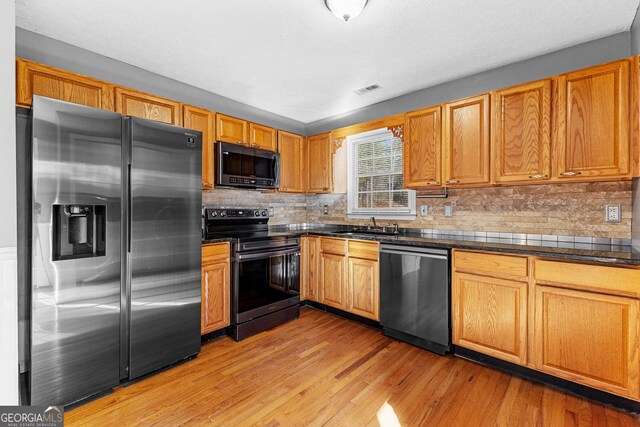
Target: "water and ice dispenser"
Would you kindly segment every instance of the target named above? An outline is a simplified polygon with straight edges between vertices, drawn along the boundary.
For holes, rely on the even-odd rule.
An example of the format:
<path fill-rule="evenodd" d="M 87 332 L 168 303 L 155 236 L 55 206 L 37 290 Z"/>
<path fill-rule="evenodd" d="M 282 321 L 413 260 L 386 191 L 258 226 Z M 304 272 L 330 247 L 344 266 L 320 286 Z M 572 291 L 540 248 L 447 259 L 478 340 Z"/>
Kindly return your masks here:
<path fill-rule="evenodd" d="M 64 205 L 54 204 L 52 209 L 53 215 L 53 261 L 90 257 L 104 256 L 106 247 L 106 205 Z"/>

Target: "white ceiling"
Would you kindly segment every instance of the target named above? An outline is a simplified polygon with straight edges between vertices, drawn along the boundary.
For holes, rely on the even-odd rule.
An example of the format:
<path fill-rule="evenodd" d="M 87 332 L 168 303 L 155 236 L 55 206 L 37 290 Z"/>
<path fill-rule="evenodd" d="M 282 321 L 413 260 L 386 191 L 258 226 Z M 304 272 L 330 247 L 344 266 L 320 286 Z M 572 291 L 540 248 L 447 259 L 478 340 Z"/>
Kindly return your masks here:
<path fill-rule="evenodd" d="M 306 123 L 342 113 L 440 83 L 629 29 L 640 0 L 371 0 L 361 16 L 349 22 L 341 22 L 325 8 L 322 0 L 16 0 L 16 21 L 18 26 L 98 53 L 274 113 Z M 359 97 L 352 91 L 377 82 L 384 88 Z"/>

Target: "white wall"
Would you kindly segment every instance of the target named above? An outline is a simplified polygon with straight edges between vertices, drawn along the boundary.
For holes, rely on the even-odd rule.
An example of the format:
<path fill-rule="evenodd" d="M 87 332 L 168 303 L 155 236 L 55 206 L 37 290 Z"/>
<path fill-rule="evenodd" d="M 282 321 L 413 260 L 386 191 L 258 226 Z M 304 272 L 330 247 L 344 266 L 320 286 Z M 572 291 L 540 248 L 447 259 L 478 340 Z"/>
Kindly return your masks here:
<path fill-rule="evenodd" d="M 0 405 L 18 405 L 18 334 L 17 299 L 16 212 L 16 143 L 15 120 L 15 0 L 0 0 L 0 77 L 0 148 L 0 198 L 2 205 L 0 212 Z"/>

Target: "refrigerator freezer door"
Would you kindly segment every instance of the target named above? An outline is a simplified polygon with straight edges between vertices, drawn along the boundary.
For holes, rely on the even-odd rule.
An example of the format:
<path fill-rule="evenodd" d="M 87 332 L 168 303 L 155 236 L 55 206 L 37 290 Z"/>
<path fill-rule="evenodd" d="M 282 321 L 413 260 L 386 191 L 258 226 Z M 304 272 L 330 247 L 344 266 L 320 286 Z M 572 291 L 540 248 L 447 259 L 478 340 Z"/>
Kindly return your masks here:
<path fill-rule="evenodd" d="M 130 179 L 130 285 L 129 378 L 135 378 L 198 353 L 200 348 L 201 252 L 201 133 L 143 119 L 128 118 L 130 137 L 131 166 Z"/>
<path fill-rule="evenodd" d="M 113 387 L 119 383 L 119 340 L 121 269 L 121 116 L 115 113 L 34 96 L 33 111 L 32 189 L 33 193 L 31 271 L 31 405 L 65 405 Z M 57 249 L 63 251 L 64 256 L 54 256 Z M 102 216 L 99 221 L 93 212 L 101 212 Z"/>

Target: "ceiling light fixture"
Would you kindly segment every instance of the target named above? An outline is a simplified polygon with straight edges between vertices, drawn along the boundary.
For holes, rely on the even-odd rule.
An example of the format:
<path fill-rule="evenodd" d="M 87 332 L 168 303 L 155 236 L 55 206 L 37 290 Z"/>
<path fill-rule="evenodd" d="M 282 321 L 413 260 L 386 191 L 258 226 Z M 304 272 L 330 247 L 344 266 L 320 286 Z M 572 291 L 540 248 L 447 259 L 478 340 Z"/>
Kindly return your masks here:
<path fill-rule="evenodd" d="M 348 21 L 353 19 L 360 15 L 363 10 L 367 4 L 369 0 L 325 0 L 325 4 L 331 13 L 341 20 Z"/>

